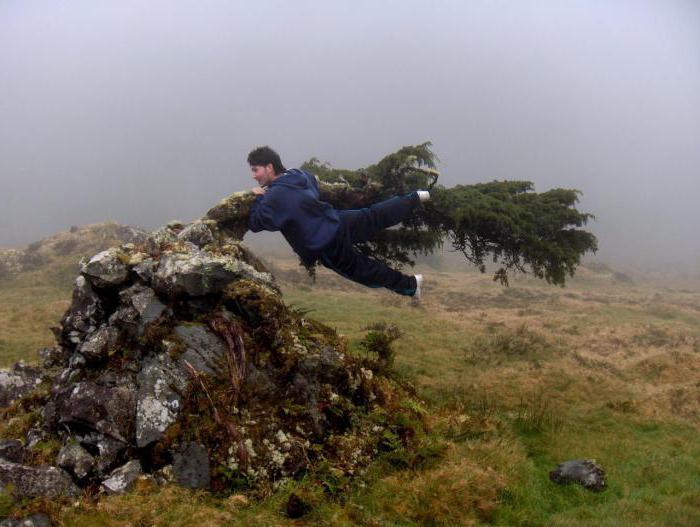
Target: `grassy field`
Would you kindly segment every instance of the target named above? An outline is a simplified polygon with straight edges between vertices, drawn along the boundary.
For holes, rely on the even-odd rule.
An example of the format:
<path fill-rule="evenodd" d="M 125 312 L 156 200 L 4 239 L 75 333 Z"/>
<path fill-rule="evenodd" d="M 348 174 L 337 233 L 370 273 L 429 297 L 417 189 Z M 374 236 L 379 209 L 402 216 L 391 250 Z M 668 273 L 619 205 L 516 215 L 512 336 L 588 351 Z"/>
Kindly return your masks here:
<path fill-rule="evenodd" d="M 426 300 L 419 306 L 386 291 L 368 290 L 323 272 L 313 287 L 292 262 L 280 259 L 272 264 L 282 281 L 286 301 L 345 334 L 356 351 L 368 324 L 384 321 L 396 324 L 404 334 L 397 342 L 397 372 L 415 385 L 428 410 L 431 437 L 443 447 L 441 457 L 421 468 L 398 470 L 381 458 L 353 483 L 351 491 L 339 496 L 315 496 L 315 509 L 302 520 L 287 520 L 281 511 L 290 492 L 313 492 L 307 482 L 297 482 L 259 504 L 240 494 L 218 499 L 207 494 L 142 482 L 129 495 L 104 498 L 97 504 L 79 500 L 71 507 L 53 511 L 63 525 L 356 525 L 383 526 L 436 525 L 573 526 L 699 526 L 700 517 L 700 289 L 676 289 L 621 281 L 606 271 L 585 269 L 565 288 L 552 287 L 530 279 L 519 279 L 506 289 L 479 273 L 439 272 L 426 267 Z M 53 342 L 48 327 L 58 321 L 71 294 L 65 283 L 38 271 L 0 286 L 0 359 L 5 366 L 22 357 L 32 362 L 37 348 Z M 608 489 L 595 494 L 576 486 L 557 486 L 549 481 L 547 472 L 566 459 L 594 458 L 607 471 Z"/>

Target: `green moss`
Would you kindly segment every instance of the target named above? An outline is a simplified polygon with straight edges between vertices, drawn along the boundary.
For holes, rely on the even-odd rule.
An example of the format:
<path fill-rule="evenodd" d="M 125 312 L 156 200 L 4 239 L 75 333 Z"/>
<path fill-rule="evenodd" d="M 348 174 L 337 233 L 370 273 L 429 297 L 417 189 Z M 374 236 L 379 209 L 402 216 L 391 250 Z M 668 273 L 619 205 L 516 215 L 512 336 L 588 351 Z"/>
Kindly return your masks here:
<path fill-rule="evenodd" d="M 31 454 L 29 464 L 37 466 L 44 465 L 53 465 L 62 446 L 62 442 L 55 438 L 49 438 L 35 444 L 30 451 Z"/>
<path fill-rule="evenodd" d="M 121 251 L 117 251 L 116 253 L 116 257 L 122 264 L 127 266 L 130 265 L 131 261 L 131 256 Z"/>
<path fill-rule="evenodd" d="M 12 410 L 2 414 L 2 424 L 0 424 L 0 437 L 7 439 L 16 439 L 25 437 L 27 433 L 40 419 L 40 414 L 38 410 L 28 412 L 23 410 L 15 412 Z"/>
<path fill-rule="evenodd" d="M 15 401 L 9 406 L 0 410 L 0 437 L 10 439 L 24 438 L 29 429 L 41 420 L 41 409 L 46 402 L 48 402 L 50 395 L 50 383 L 45 379 L 35 389 L 21 398 Z"/>
<path fill-rule="evenodd" d="M 251 280 L 242 279 L 229 283 L 222 292 L 221 304 L 229 310 L 238 315 L 247 323 L 255 327 L 261 326 L 265 328 L 264 333 L 268 334 L 276 328 L 282 327 L 290 322 L 290 313 L 278 295 L 264 286 Z"/>
<path fill-rule="evenodd" d="M 7 518 L 12 512 L 14 508 L 14 501 L 12 496 L 13 488 L 13 484 L 5 485 L 0 490 L 0 518 Z"/>

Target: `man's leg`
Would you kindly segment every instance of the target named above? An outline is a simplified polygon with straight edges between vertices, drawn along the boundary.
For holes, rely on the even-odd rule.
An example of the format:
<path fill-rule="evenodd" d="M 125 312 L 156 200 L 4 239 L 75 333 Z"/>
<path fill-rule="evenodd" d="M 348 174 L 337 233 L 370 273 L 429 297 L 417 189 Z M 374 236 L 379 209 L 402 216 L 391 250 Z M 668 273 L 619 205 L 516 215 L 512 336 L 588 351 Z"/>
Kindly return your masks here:
<path fill-rule="evenodd" d="M 371 258 L 359 252 L 352 244 L 344 230 L 339 232 L 336 240 L 321 255 L 320 260 L 323 265 L 351 280 L 372 288 L 385 287 L 401 295 L 413 296 L 416 290 L 417 284 L 415 277 L 403 274 L 389 267 L 381 261 Z"/>
<path fill-rule="evenodd" d="M 405 195 L 393 197 L 365 208 L 359 209 L 338 210 L 341 219 L 347 226 L 351 243 L 359 243 L 372 238 L 377 232 L 397 224 L 408 218 L 421 201 L 415 191 Z"/>

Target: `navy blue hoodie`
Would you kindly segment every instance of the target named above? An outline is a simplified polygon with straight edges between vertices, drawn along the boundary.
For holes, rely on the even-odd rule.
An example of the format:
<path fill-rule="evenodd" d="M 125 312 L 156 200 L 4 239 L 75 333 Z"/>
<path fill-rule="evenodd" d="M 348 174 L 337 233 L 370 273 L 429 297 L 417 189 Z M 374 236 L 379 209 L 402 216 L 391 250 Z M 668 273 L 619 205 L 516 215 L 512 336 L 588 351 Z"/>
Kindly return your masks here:
<path fill-rule="evenodd" d="M 304 263 L 312 263 L 319 255 L 322 248 L 335 238 L 340 221 L 337 211 L 329 204 L 319 200 L 318 184 L 315 176 L 300 169 L 292 168 L 279 175 L 268 187 L 265 194 L 257 196 L 250 210 L 248 222 L 248 227 L 253 232 L 266 231 L 280 231 L 292 248 L 300 257 Z"/>

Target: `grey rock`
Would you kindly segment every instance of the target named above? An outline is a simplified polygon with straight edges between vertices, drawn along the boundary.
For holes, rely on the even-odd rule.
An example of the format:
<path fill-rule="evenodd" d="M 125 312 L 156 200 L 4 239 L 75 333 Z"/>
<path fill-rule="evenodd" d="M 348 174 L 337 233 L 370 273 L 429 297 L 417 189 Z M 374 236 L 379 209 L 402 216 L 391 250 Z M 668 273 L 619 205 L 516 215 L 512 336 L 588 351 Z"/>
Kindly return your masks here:
<path fill-rule="evenodd" d="M 54 401 L 48 401 L 44 406 L 41 411 L 42 419 L 42 427 L 45 431 L 50 432 L 56 432 L 58 425 L 58 418 L 56 412 L 56 405 Z"/>
<path fill-rule="evenodd" d="M 113 468 L 128 445 L 123 442 L 101 433 L 93 431 L 85 434 L 76 434 L 75 438 L 82 445 L 86 445 L 97 449 L 96 462 L 95 470 L 99 476 L 105 476 Z"/>
<path fill-rule="evenodd" d="M 25 441 L 26 448 L 30 449 L 48 438 L 46 431 L 42 428 L 38 426 L 33 426 L 35 427 L 30 428 L 26 434 Z"/>
<path fill-rule="evenodd" d="M 138 275 L 140 279 L 147 283 L 151 282 L 154 274 L 158 266 L 158 262 L 152 258 L 147 258 L 133 267 L 134 272 Z"/>
<path fill-rule="evenodd" d="M 0 522 L 0 527 L 51 527 L 52 525 L 50 519 L 47 515 L 39 513 L 40 514 L 33 514 L 20 519 L 14 519 L 8 518 Z"/>
<path fill-rule="evenodd" d="M 181 240 L 190 242 L 201 248 L 214 241 L 214 236 L 211 228 L 206 222 L 196 221 L 187 226 L 181 231 L 178 234 L 178 238 Z"/>
<path fill-rule="evenodd" d="M 321 349 L 319 353 L 310 354 L 299 363 L 299 371 L 303 374 L 310 377 L 314 376 L 318 378 L 318 382 L 331 384 L 339 388 L 346 386 L 349 380 L 349 374 L 344 362 L 342 355 L 330 346 L 326 346 Z"/>
<path fill-rule="evenodd" d="M 154 276 L 153 286 L 158 292 L 168 296 L 185 295 L 200 296 L 221 291 L 228 284 L 234 280 L 246 278 L 272 286 L 275 282 L 269 273 L 256 271 L 254 267 L 235 257 L 222 255 L 217 255 L 203 251 L 194 253 L 175 253 L 167 254 L 162 257 L 157 271 Z"/>
<path fill-rule="evenodd" d="M 137 378 L 138 389 L 136 415 L 136 445 L 142 447 L 159 439 L 170 424 L 176 420 L 182 405 L 180 394 L 188 384 L 192 376 L 188 363 L 200 373 L 215 374 L 221 371 L 221 364 L 227 348 L 223 340 L 206 326 L 197 324 L 175 326 L 174 332 L 186 349 L 174 360 L 168 352 L 152 355 L 145 359 Z"/>
<path fill-rule="evenodd" d="M 129 304 L 138 312 L 141 322 L 142 327 L 151 322 L 156 321 L 167 308 L 158 298 L 154 290 L 148 287 L 138 284 L 136 284 L 119 293 L 122 303 Z"/>
<path fill-rule="evenodd" d="M 150 233 L 146 239 L 144 245 L 145 250 L 150 254 L 154 256 L 158 256 L 165 245 L 174 243 L 178 240 L 176 232 L 166 226 L 165 226 Z"/>
<path fill-rule="evenodd" d="M 148 357 L 144 360 L 142 368 L 137 377 L 138 388 L 136 414 L 136 440 L 137 446 L 142 447 L 160 438 L 169 425 L 177 419 L 181 406 L 181 398 L 179 394 L 185 387 L 187 382 L 187 376 L 182 370 L 170 357 L 168 353 L 162 353 Z"/>
<path fill-rule="evenodd" d="M 38 353 L 39 357 L 42 362 L 42 366 L 47 369 L 58 366 L 65 367 L 70 356 L 70 351 L 60 346 L 54 346 L 52 347 L 46 347 L 39 350 Z"/>
<path fill-rule="evenodd" d="M 293 378 L 291 384 L 288 388 L 291 395 L 299 400 L 305 400 L 313 431 L 317 436 L 321 436 L 328 425 L 326 416 L 319 409 L 318 401 L 322 385 L 327 384 L 333 385 L 335 389 L 345 390 L 350 382 L 349 373 L 344 364 L 343 357 L 331 347 L 324 347 L 320 353 L 310 354 L 298 363 L 298 369 Z"/>
<path fill-rule="evenodd" d="M 185 361 L 190 364 L 198 371 L 209 374 L 215 374 L 221 371 L 221 367 L 222 361 L 228 349 L 224 341 L 216 334 L 206 326 L 202 324 L 191 324 L 189 325 L 179 325 L 174 328 L 174 332 L 179 338 L 185 346 L 185 350 L 179 359 L 179 363 L 184 372 L 188 372 L 185 368 Z"/>
<path fill-rule="evenodd" d="M 84 448 L 78 442 L 72 442 L 62 447 L 57 456 L 56 461 L 57 465 L 73 474 L 77 479 L 82 479 L 89 474 L 96 464 L 95 458 Z"/>
<path fill-rule="evenodd" d="M 210 469 L 208 453 L 205 447 L 197 443 L 191 442 L 184 445 L 182 449 L 175 453 L 173 457 L 173 470 L 174 480 L 180 485 L 189 488 L 203 488 L 208 489 L 210 485 Z"/>
<path fill-rule="evenodd" d="M 214 295 L 209 296 L 199 297 L 191 297 L 186 300 L 187 311 L 194 316 L 198 314 L 206 314 L 212 312 L 216 307 L 218 300 Z"/>
<path fill-rule="evenodd" d="M 41 370 L 26 365 L 21 361 L 10 370 L 0 370 L 0 407 L 4 407 L 9 405 L 14 401 L 23 397 L 29 393 L 42 382 L 41 375 Z"/>
<path fill-rule="evenodd" d="M 109 350 L 116 345 L 119 334 L 118 330 L 114 327 L 107 326 L 105 325 L 88 335 L 78 349 L 80 353 L 85 359 L 89 363 L 93 364 L 100 363 L 108 357 Z M 71 367 L 76 367 L 72 363 Z"/>
<path fill-rule="evenodd" d="M 578 459 L 564 462 L 549 473 L 550 480 L 558 484 L 577 483 L 590 490 L 597 491 L 603 490 L 606 486 L 604 470 L 591 459 Z"/>
<path fill-rule="evenodd" d="M 19 440 L 11 439 L 2 439 L 0 442 L 0 458 L 9 461 L 17 463 L 22 463 L 24 458 L 25 452 L 23 445 Z"/>
<path fill-rule="evenodd" d="M 108 318 L 108 324 L 113 327 L 117 328 L 122 335 L 126 337 L 137 337 L 141 332 L 141 325 L 139 313 L 133 306 L 121 306 Z"/>
<path fill-rule="evenodd" d="M 248 363 L 244 380 L 243 388 L 246 399 L 255 399 L 264 400 L 273 396 L 279 391 L 273 377 L 263 369 L 259 369 L 253 363 Z"/>
<path fill-rule="evenodd" d="M 101 288 L 117 286 L 125 282 L 128 275 L 128 267 L 119 259 L 119 253 L 117 248 L 110 248 L 95 255 L 84 264 L 81 269 L 82 274 L 88 278 L 92 285 Z"/>
<path fill-rule="evenodd" d="M 325 418 L 319 409 L 318 401 L 320 388 L 317 380 L 312 375 L 310 379 L 298 372 L 295 374 L 289 387 L 290 396 L 298 400 L 305 401 L 314 434 L 321 438 L 323 434 Z"/>
<path fill-rule="evenodd" d="M 87 363 L 86 358 L 80 352 L 76 351 L 71 356 L 68 362 L 68 368 L 75 370 L 76 369 L 80 369 L 84 367 Z"/>
<path fill-rule="evenodd" d="M 98 296 L 88 281 L 84 276 L 78 276 L 75 281 L 72 296 L 72 300 L 70 306 L 62 318 L 60 325 L 55 332 L 60 344 L 66 345 L 70 350 L 82 340 L 82 335 L 86 333 L 91 326 L 98 326 L 104 315 L 101 302 Z"/>
<path fill-rule="evenodd" d="M 66 472 L 56 467 L 48 466 L 32 467 L 7 461 L 0 461 L 0 485 L 4 486 L 13 485 L 13 495 L 17 498 L 72 496 L 78 495 L 80 491 Z"/>
<path fill-rule="evenodd" d="M 67 332 L 67 337 L 66 341 L 70 343 L 75 345 L 80 343 L 84 332 L 74 330 Z"/>
<path fill-rule="evenodd" d="M 67 387 L 85 377 L 85 372 L 82 368 L 77 368 L 65 367 L 55 378 L 51 389 L 51 393 L 54 397 L 58 394 L 66 389 Z"/>
<path fill-rule="evenodd" d="M 102 490 L 109 494 L 125 493 L 132 486 L 134 482 L 143 472 L 140 460 L 131 460 L 124 465 L 116 469 L 110 474 L 109 478 L 103 481 L 101 486 Z"/>
<path fill-rule="evenodd" d="M 129 443 L 133 435 L 135 420 L 136 398 L 136 385 L 129 374 L 112 378 L 108 372 L 101 377 L 95 380 L 77 382 L 61 391 L 55 399 L 59 424 L 74 424 L 101 432 L 123 442 Z"/>

